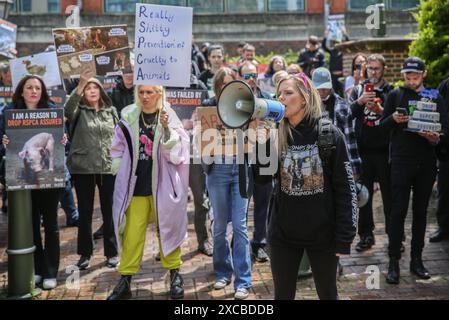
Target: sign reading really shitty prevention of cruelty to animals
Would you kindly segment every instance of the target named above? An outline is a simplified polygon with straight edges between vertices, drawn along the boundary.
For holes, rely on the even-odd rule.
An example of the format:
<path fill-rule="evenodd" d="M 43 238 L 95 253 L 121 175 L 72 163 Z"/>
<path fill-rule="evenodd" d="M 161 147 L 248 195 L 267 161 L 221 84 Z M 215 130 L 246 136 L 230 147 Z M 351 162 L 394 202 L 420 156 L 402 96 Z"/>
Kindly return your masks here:
<path fill-rule="evenodd" d="M 15 89 L 22 78 L 29 74 L 40 76 L 47 87 L 53 87 L 61 85 L 61 80 L 55 52 L 46 52 L 11 60 L 10 62 L 13 90 Z"/>
<path fill-rule="evenodd" d="M 8 191 L 18 190 L 35 189 L 61 188 L 65 187 L 64 160 L 65 151 L 64 146 L 61 142 L 64 133 L 63 126 L 64 122 L 63 115 L 63 109 L 57 108 L 52 109 L 22 110 L 9 110 L 5 111 L 6 134 L 10 141 L 6 149 L 6 183 Z"/>

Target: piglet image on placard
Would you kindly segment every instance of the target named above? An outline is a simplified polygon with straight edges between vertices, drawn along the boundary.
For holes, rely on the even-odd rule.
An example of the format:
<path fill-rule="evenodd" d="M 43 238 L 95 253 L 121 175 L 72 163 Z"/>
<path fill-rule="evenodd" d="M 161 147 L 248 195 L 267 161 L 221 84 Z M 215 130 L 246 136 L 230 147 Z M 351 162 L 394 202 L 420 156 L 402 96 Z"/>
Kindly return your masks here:
<path fill-rule="evenodd" d="M 28 140 L 24 145 L 18 155 L 23 161 L 24 167 L 22 172 L 23 176 L 22 178 L 28 182 L 35 182 L 37 179 L 37 174 L 46 168 L 50 171 L 54 171 L 54 139 L 52 134 L 46 133 L 39 133 Z"/>

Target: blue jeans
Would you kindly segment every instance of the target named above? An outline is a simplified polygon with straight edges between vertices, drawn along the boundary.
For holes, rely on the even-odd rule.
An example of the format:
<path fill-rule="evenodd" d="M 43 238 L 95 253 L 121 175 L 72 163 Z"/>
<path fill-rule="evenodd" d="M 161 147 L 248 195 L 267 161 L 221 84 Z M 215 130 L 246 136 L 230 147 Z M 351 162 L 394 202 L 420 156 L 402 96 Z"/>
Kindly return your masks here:
<path fill-rule="evenodd" d="M 214 164 L 206 179 L 207 186 L 214 213 L 213 234 L 214 241 L 213 252 L 213 262 L 217 280 L 224 279 L 230 281 L 233 273 L 235 273 L 234 288 L 247 288 L 251 287 L 251 263 L 249 241 L 247 229 L 246 216 L 248 201 L 240 196 L 239 187 L 238 165 L 234 164 Z M 226 237 L 226 230 L 229 214 L 232 216 L 232 222 L 234 239 L 232 257 L 229 243 Z"/>

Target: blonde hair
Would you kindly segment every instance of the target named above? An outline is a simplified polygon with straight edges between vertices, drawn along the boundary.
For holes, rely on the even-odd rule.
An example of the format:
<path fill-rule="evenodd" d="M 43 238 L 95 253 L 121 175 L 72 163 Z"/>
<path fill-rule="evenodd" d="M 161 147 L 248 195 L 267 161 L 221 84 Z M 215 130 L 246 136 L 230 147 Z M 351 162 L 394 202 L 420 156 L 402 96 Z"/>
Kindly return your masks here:
<path fill-rule="evenodd" d="M 234 73 L 230 68 L 226 67 L 221 67 L 215 74 L 212 81 L 213 83 L 213 90 L 217 99 L 218 99 L 221 93 L 223 84 L 226 76 L 230 77 L 234 80 L 236 80 L 236 77 Z"/>
<path fill-rule="evenodd" d="M 277 85 L 283 78 L 288 76 L 288 75 L 287 71 L 283 70 L 278 70 L 280 71 L 275 72 L 272 77 L 272 82 L 273 82 L 276 87 Z M 276 79 L 279 78 L 278 80 Z"/>
<path fill-rule="evenodd" d="M 139 97 L 139 92 L 140 88 L 144 86 L 148 86 L 155 90 L 157 93 L 161 93 L 161 97 L 158 99 L 156 108 L 159 112 L 162 109 L 165 104 L 166 98 L 165 90 L 163 86 L 151 85 L 137 85 L 135 86 L 134 95 L 134 99 L 135 103 L 138 107 L 142 108 L 142 104 Z"/>
<path fill-rule="evenodd" d="M 300 77 L 289 75 L 280 80 L 276 88 L 276 94 L 279 98 L 279 88 L 282 83 L 289 80 L 293 80 L 295 84 L 295 88 L 305 101 L 304 110 L 304 120 L 312 123 L 322 117 L 321 108 L 321 99 L 318 90 L 314 86 L 309 78 L 303 73 Z M 289 138 L 293 139 L 292 130 L 292 126 L 287 118 L 284 117 L 279 126 L 279 144 L 280 148 L 279 157 L 287 150 Z"/>

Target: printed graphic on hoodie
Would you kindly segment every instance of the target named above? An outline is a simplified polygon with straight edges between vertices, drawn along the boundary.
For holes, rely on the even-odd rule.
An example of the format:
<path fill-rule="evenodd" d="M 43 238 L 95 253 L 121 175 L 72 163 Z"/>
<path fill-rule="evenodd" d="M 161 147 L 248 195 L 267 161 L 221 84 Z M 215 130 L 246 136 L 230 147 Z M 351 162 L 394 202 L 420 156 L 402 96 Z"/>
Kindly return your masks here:
<path fill-rule="evenodd" d="M 283 166 L 281 169 L 281 190 L 288 195 L 293 196 L 307 196 L 319 194 L 324 192 L 324 180 L 322 163 L 319 154 L 318 144 L 312 145 L 290 146 L 287 152 L 283 154 L 282 159 Z"/>

